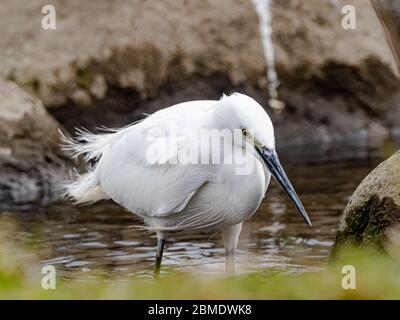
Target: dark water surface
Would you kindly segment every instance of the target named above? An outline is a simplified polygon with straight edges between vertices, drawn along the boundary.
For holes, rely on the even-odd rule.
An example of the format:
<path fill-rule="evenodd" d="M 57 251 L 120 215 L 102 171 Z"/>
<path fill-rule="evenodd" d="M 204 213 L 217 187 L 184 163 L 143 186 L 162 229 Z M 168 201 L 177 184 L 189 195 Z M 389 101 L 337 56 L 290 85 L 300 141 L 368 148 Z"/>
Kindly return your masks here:
<path fill-rule="evenodd" d="M 238 272 L 247 272 L 265 270 L 277 270 L 289 273 L 299 273 L 324 269 L 331 248 L 341 213 L 356 187 L 365 176 L 382 160 L 377 149 L 348 146 L 345 150 L 341 147 L 318 151 L 314 147 L 300 148 L 294 152 L 290 150 L 282 150 L 282 161 L 290 178 L 311 218 L 314 227 L 311 229 L 306 226 L 283 192 L 273 180 L 265 200 L 256 215 L 244 225 L 238 249 Z M 27 245 L 30 251 L 42 264 L 54 264 L 60 275 L 67 278 L 73 277 L 78 274 L 99 272 L 116 277 L 122 280 L 131 275 L 151 276 L 153 267 L 155 239 L 154 235 L 132 228 L 139 223 L 135 217 L 112 203 L 103 203 L 89 207 L 78 208 L 66 205 L 56 205 L 44 208 L 34 208 L 20 212 L 4 212 L 0 214 L 2 224 L 1 233 L 13 226 L 13 232 L 7 235 L 8 240 Z M 171 235 L 168 241 L 163 262 L 163 271 L 206 273 L 217 274 L 224 271 L 224 253 L 220 233 L 197 233 Z M 323 163 L 316 163 L 310 159 L 322 159 Z"/>

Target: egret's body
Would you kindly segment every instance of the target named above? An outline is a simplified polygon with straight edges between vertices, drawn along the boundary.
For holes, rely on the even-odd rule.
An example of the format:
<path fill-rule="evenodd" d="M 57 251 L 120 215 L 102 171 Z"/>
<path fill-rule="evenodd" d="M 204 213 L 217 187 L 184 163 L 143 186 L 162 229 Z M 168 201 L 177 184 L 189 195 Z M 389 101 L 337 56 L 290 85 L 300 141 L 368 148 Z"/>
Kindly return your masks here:
<path fill-rule="evenodd" d="M 157 232 L 158 239 L 156 271 L 159 271 L 162 253 L 166 236 L 169 231 L 183 231 L 213 229 L 221 229 L 227 256 L 227 267 L 231 272 L 234 267 L 234 252 L 236 248 L 242 224 L 255 213 L 264 197 L 270 180 L 271 174 L 264 150 L 275 154 L 275 143 L 272 124 L 266 112 L 252 99 L 242 94 L 235 94 L 217 101 L 210 100 L 186 102 L 159 111 L 140 122 L 108 134 L 96 135 L 81 133 L 79 142 L 70 139 L 65 147 L 76 155 L 84 154 L 87 160 L 97 158 L 98 162 L 89 172 L 67 186 L 67 194 L 79 203 L 87 203 L 109 198 L 142 218 L 150 229 Z M 205 129 L 222 130 L 252 130 L 255 139 L 251 142 L 249 133 L 240 139 L 242 143 L 235 141 L 229 142 L 234 159 L 238 158 L 242 162 L 214 163 L 181 163 L 173 160 L 179 155 L 199 151 L 199 160 L 207 152 L 221 152 L 225 150 L 219 144 L 204 148 L 198 148 L 204 144 L 202 133 Z M 289 191 L 295 194 L 289 182 L 284 181 L 288 186 L 288 192 L 307 221 L 306 214 L 297 197 L 293 198 Z M 239 167 L 251 162 L 253 169 L 245 174 L 238 174 Z M 166 148 L 165 141 L 169 141 L 173 138 L 177 138 L 173 148 Z M 250 152 L 243 154 L 244 146 L 251 144 Z M 153 149 L 158 152 L 148 153 Z"/>

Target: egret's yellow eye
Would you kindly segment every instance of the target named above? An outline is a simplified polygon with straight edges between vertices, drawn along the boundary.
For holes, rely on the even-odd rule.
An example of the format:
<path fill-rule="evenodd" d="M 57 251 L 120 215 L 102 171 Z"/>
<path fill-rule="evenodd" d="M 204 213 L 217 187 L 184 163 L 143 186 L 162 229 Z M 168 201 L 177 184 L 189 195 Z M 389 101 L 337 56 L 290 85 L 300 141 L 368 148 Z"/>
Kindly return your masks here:
<path fill-rule="evenodd" d="M 247 129 L 243 128 L 242 131 L 242 133 L 245 138 L 249 138 L 250 137 L 250 133 Z"/>

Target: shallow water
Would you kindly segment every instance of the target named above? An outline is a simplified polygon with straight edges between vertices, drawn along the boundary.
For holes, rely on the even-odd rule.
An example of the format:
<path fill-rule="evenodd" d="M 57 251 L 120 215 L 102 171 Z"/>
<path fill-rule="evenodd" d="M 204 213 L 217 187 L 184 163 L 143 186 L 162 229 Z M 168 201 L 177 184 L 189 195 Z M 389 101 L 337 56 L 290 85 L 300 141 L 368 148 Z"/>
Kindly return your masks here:
<path fill-rule="evenodd" d="M 310 154 L 307 148 L 301 148 L 295 153 L 288 150 L 282 150 L 282 162 L 313 222 L 313 229 L 308 228 L 283 192 L 273 180 L 265 200 L 256 215 L 243 226 L 238 251 L 238 272 L 277 270 L 287 273 L 299 273 L 320 270 L 325 267 L 339 221 L 340 215 L 354 190 L 364 176 L 381 161 L 376 149 L 349 147 L 345 153 L 343 147 L 320 151 L 319 159 L 323 159 L 324 163 L 310 163 L 310 159 L 305 156 Z M 54 205 L 50 207 L 34 208 L 20 212 L 4 212 L 0 214 L 1 223 L 0 234 L 12 229 L 7 235 L 7 240 L 28 246 L 30 252 L 43 264 L 51 264 L 56 266 L 59 276 L 70 278 L 80 274 L 102 273 L 122 280 L 129 276 L 136 275 L 147 277 L 152 275 L 154 256 L 155 236 L 133 228 L 139 223 L 134 216 L 112 203 L 103 203 L 89 207 L 77 208 L 66 205 Z M 173 234 L 168 240 L 163 261 L 163 272 L 185 272 L 217 274 L 224 271 L 224 253 L 219 233 Z"/>

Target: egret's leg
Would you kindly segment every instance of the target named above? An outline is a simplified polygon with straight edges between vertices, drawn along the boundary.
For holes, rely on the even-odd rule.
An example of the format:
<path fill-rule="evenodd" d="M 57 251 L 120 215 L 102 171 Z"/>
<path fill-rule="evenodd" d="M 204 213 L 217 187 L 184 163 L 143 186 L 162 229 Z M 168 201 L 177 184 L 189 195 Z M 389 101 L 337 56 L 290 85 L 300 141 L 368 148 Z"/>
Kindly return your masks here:
<path fill-rule="evenodd" d="M 231 275 L 235 275 L 235 253 L 238 242 L 239 237 L 242 227 L 242 223 L 233 225 L 222 227 L 222 234 L 226 255 L 226 270 L 227 274 Z"/>
<path fill-rule="evenodd" d="M 157 242 L 156 259 L 154 273 L 156 278 L 158 278 L 160 273 L 162 257 L 165 243 L 165 239 L 166 237 L 165 233 L 159 232 L 157 232 Z"/>

